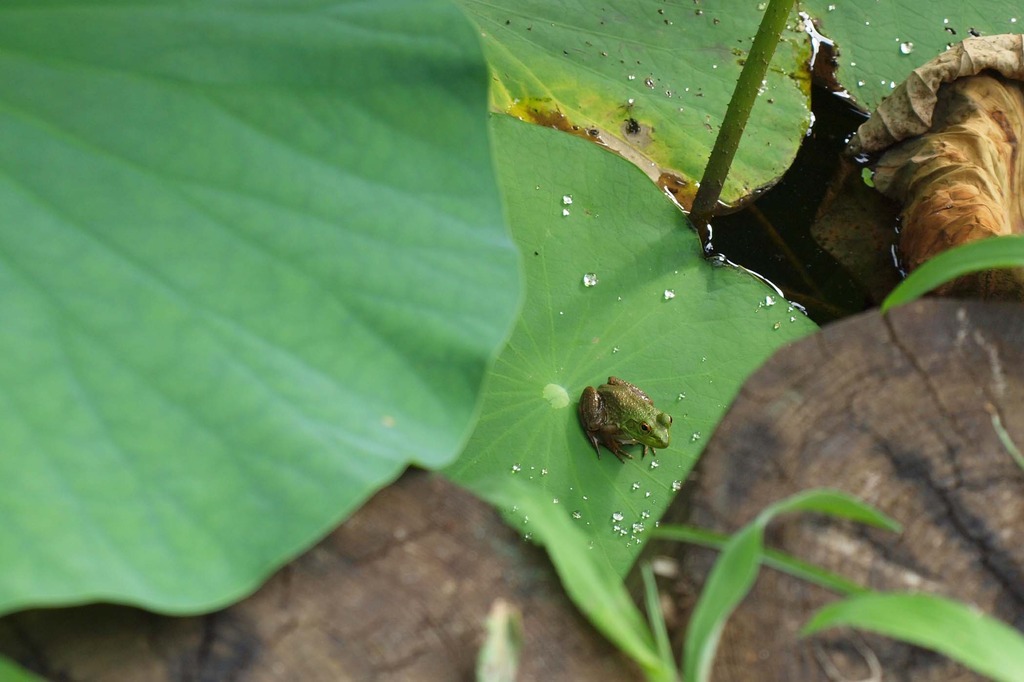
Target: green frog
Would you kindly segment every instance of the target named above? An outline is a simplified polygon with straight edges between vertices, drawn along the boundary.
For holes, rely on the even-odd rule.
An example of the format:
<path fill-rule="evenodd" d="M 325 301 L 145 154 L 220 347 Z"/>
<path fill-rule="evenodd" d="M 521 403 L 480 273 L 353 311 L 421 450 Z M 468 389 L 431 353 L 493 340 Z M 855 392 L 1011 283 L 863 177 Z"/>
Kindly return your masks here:
<path fill-rule="evenodd" d="M 643 444 L 642 459 L 650 448 L 667 448 L 670 443 L 671 416 L 657 409 L 647 394 L 631 383 L 613 376 L 607 382 L 596 389 L 591 386 L 586 387 L 581 394 L 578 409 L 579 418 L 588 439 L 600 458 L 600 445 L 605 445 L 622 463 L 633 457 L 622 449 L 622 445 Z"/>

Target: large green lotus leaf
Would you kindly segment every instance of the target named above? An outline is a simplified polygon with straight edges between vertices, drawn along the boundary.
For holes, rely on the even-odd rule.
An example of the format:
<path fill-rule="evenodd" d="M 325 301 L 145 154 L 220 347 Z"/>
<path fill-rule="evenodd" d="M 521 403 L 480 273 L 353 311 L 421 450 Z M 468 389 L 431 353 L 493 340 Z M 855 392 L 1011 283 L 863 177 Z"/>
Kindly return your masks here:
<path fill-rule="evenodd" d="M 505 230 L 486 129 L 486 70 L 472 27 L 446 2 L 87 2 L 30 1 L 0 6 L 0 215 L 0 481 L 0 612 L 35 605 L 107 600 L 184 613 L 222 605 L 253 589 L 269 572 L 309 545 L 411 462 L 434 467 L 450 462 L 467 436 L 485 368 L 510 327 L 519 294 L 517 254 Z"/>
<path fill-rule="evenodd" d="M 461 458 L 446 472 L 459 483 L 487 492 L 497 480 L 525 481 L 542 489 L 551 503 L 567 510 L 589 537 L 596 554 L 623 574 L 690 470 L 707 439 L 747 375 L 779 346 L 816 328 L 757 278 L 737 268 L 711 265 L 701 257 L 699 242 L 682 214 L 631 164 L 577 138 L 497 115 L 493 126 L 499 170 L 514 236 L 523 253 L 528 296 L 514 333 L 488 376 L 480 420 Z M 585 386 L 602 384 L 611 374 L 636 384 L 674 418 L 672 445 L 642 460 L 639 447 L 632 447 L 634 459 L 622 464 L 606 449 L 599 460 L 577 421 L 577 399 Z M 530 521 L 509 509 L 527 534 Z"/>
<path fill-rule="evenodd" d="M 679 199 L 688 206 L 700 180 L 749 46 L 762 18 L 765 3 L 748 0 L 708 6 L 650 0 L 613 0 L 596 4 L 557 0 L 457 0 L 479 27 L 493 75 L 492 106 L 525 119 L 578 132 L 618 150 L 655 179 L 667 173 L 682 180 Z M 790 165 L 809 124 L 808 39 L 798 28 L 801 22 L 795 13 L 774 57 L 761 94 L 743 138 L 722 195 L 722 202 L 734 203 L 776 180 Z"/>
<path fill-rule="evenodd" d="M 859 105 L 872 111 L 911 71 L 972 34 L 987 35 L 1021 32 L 1024 28 L 1024 8 L 1018 0 L 982 0 L 978 2 L 963 2 L 959 0 L 933 0 L 924 4 L 918 0 L 887 0 L 883 2 L 859 2 L 848 0 L 807 0 L 800 5 L 820 22 L 820 31 L 835 42 L 839 50 L 837 78 Z"/>

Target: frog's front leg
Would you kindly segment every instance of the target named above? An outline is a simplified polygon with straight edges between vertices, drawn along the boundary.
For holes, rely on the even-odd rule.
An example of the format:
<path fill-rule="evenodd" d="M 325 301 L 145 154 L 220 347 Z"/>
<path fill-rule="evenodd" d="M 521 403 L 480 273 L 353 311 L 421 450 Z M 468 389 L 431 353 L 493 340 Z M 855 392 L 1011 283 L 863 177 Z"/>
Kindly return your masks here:
<path fill-rule="evenodd" d="M 605 446 L 614 453 L 621 463 L 625 463 L 626 459 L 632 459 L 632 456 L 622 448 L 620 441 L 612 435 L 605 435 L 604 442 Z"/>

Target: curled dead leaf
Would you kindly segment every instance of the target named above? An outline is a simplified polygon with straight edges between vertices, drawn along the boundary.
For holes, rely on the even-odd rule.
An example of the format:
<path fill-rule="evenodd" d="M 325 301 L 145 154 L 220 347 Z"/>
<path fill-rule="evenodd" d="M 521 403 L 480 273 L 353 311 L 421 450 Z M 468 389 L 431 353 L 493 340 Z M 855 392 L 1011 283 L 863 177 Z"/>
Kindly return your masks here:
<path fill-rule="evenodd" d="M 992 236 L 1024 233 L 1024 155 L 1017 154 L 1019 141 L 1024 135 L 1024 35 L 1001 35 L 969 39 L 914 71 L 859 129 L 847 152 L 879 151 L 887 149 L 876 164 L 874 183 L 878 191 L 902 204 L 899 252 L 906 269 L 912 270 L 945 249 Z M 993 299 L 1024 300 L 1024 273 L 1019 270 L 999 270 L 963 277 L 939 289 L 937 293 L 970 295 Z"/>
<path fill-rule="evenodd" d="M 927 132 L 932 125 L 932 116 L 941 86 L 960 78 L 977 75 L 986 70 L 996 71 L 1008 79 L 1024 81 L 1024 36 L 1017 34 L 1002 34 L 991 36 L 969 38 L 913 71 L 879 106 L 871 118 L 860 127 L 848 147 L 848 153 L 852 155 L 877 152 L 897 142 Z"/>

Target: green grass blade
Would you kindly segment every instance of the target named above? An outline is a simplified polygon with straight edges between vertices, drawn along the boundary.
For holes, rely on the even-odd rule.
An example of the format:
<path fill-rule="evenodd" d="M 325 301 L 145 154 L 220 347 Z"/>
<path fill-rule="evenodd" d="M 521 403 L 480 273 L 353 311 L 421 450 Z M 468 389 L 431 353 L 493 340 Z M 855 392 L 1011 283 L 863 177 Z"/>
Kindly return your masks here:
<path fill-rule="evenodd" d="M 939 596 L 923 594 L 870 593 L 846 599 L 823 608 L 807 623 L 802 632 L 807 635 L 832 627 L 849 626 L 865 629 L 937 651 L 984 675 L 998 681 L 1019 682 L 1024 678 L 1024 636 L 1009 626 L 968 606 Z"/>
<path fill-rule="evenodd" d="M 998 414 L 993 411 L 991 417 L 992 425 L 1000 441 L 1006 450 L 1021 468 L 1024 469 L 1024 456 L 1002 424 L 1001 420 Z"/>
<path fill-rule="evenodd" d="M 544 545 L 569 597 L 603 635 L 640 665 L 651 680 L 674 680 L 675 672 L 671 665 L 666 669 L 659 656 L 655 642 L 640 611 L 633 602 L 621 579 L 610 565 L 589 549 L 586 537 L 572 522 L 561 506 L 555 506 L 539 491 L 523 483 L 503 481 L 488 485 L 476 484 L 473 489 L 493 504 L 507 509 L 515 505 L 517 512 L 528 519 L 527 526 L 534 540 Z"/>
<path fill-rule="evenodd" d="M 763 551 L 763 535 L 765 527 L 776 515 L 798 511 L 813 511 L 894 530 L 898 528 L 898 524 L 882 513 L 842 492 L 824 489 L 816 489 L 799 493 L 769 506 L 760 513 L 757 518 L 734 535 L 726 544 L 708 579 L 695 608 L 687 631 L 683 657 L 684 679 L 694 682 L 705 682 L 709 680 L 714 656 L 726 621 L 736 607 L 749 591 L 757 575 Z"/>
<path fill-rule="evenodd" d="M 696 605 L 687 630 L 683 653 L 684 679 L 702 682 L 709 680 L 714 657 L 726 620 L 750 589 L 757 575 L 763 539 L 763 529 L 756 522 L 736 533 L 727 544 L 712 571 Z"/>
<path fill-rule="evenodd" d="M 771 549 L 763 549 L 761 563 L 768 567 L 805 581 L 847 596 L 868 592 L 867 588 L 853 582 L 842 576 L 804 561 L 787 553 Z M 655 537 L 685 542 L 721 551 L 728 540 L 728 536 L 698 528 L 682 525 L 662 526 L 655 531 Z"/>
<path fill-rule="evenodd" d="M 648 620 L 655 639 L 659 656 L 667 669 L 673 669 L 674 665 L 668 633 L 660 603 L 656 580 L 650 562 L 644 562 L 641 566 L 641 571 L 644 587 L 645 604 L 648 616 Z"/>
<path fill-rule="evenodd" d="M 882 312 L 916 299 L 933 289 L 960 276 L 990 269 L 1020 267 L 1024 266 L 1024 236 L 1013 235 L 989 238 L 959 246 L 939 254 L 909 274 L 888 296 L 883 302 L 881 308 Z"/>
<path fill-rule="evenodd" d="M 760 523 L 762 528 L 773 518 L 781 514 L 802 511 L 816 512 L 839 518 L 843 518 L 896 532 L 900 531 L 900 525 L 894 520 L 865 503 L 841 491 L 829 489 L 811 489 L 793 495 L 769 506 L 759 514 L 754 523 Z"/>

